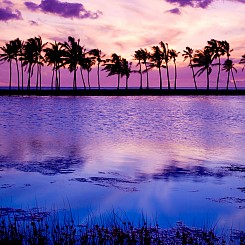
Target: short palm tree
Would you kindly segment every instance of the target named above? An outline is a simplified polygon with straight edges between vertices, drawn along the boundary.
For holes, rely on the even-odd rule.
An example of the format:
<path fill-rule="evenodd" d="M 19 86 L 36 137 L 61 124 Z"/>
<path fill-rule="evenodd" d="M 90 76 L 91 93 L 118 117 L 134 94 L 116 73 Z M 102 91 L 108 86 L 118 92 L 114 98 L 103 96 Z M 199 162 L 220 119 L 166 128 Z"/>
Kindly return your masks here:
<path fill-rule="evenodd" d="M 91 88 L 90 81 L 90 73 L 92 69 L 92 67 L 95 63 L 96 62 L 94 58 L 90 57 L 85 57 L 83 65 L 83 69 L 87 71 L 87 80 L 89 88 L 89 89 Z"/>
<path fill-rule="evenodd" d="M 159 47 L 160 46 L 153 46 L 152 49 L 153 52 L 150 54 L 150 58 L 149 67 L 151 69 L 155 67 L 158 69 L 159 75 L 160 88 L 162 91 L 162 79 L 161 68 L 163 67 L 162 64 L 164 57 L 163 53 L 162 52 Z"/>
<path fill-rule="evenodd" d="M 0 48 L 3 52 L 4 53 L 0 53 L 0 61 L 1 63 L 8 62 L 10 66 L 9 77 L 9 89 L 11 89 L 12 85 L 12 61 L 15 60 L 15 55 L 13 51 L 13 42 L 10 41 L 9 43 L 5 43 L 5 46 L 1 47 Z"/>
<path fill-rule="evenodd" d="M 140 49 L 136 51 L 135 52 L 133 56 L 134 60 L 138 60 L 136 61 L 138 62 L 136 66 L 139 66 L 139 71 L 138 71 L 140 75 L 140 89 L 142 89 L 143 85 L 143 81 L 142 68 L 141 61 L 143 60 L 142 53 L 141 49 Z"/>
<path fill-rule="evenodd" d="M 124 57 L 121 62 L 121 77 L 125 76 L 126 78 L 126 89 L 128 89 L 128 80 L 130 76 L 133 71 L 131 70 L 132 64 L 132 62 L 128 62 Z"/>
<path fill-rule="evenodd" d="M 235 86 L 236 91 L 237 89 L 236 82 L 234 76 L 233 69 L 237 74 L 237 71 L 232 60 L 230 59 L 226 59 L 223 65 L 223 66 L 222 70 L 226 71 L 228 73 L 227 84 L 227 85 L 226 89 L 228 90 L 230 78 L 230 73 L 232 74 L 232 78 Z"/>
<path fill-rule="evenodd" d="M 107 76 L 117 75 L 118 78 L 117 83 L 117 89 L 121 88 L 120 87 L 120 78 L 122 71 L 122 60 L 121 56 L 120 56 L 115 53 L 114 52 L 111 56 L 111 58 L 106 60 L 106 61 L 104 65 L 104 69 L 103 67 L 102 71 L 104 70 L 109 73 L 108 74 Z"/>
<path fill-rule="evenodd" d="M 79 51 L 80 47 L 79 42 L 80 40 L 77 41 L 76 42 L 74 37 L 69 36 L 68 38 L 68 42 L 66 42 L 64 43 L 65 57 L 65 65 L 68 65 L 68 68 L 70 72 L 73 72 L 73 90 L 76 90 L 77 88 L 77 74 L 76 74 L 79 63 Z"/>
<path fill-rule="evenodd" d="M 64 59 L 65 53 L 64 48 L 62 43 L 58 42 L 58 44 L 55 40 L 55 43 L 49 43 L 50 47 L 45 48 L 43 51 L 45 52 L 44 59 L 48 66 L 50 65 L 53 66 L 52 70 L 52 74 L 51 89 L 53 89 L 54 79 L 54 75 L 55 77 L 55 87 L 56 89 L 60 89 L 60 68 L 64 66 Z"/>
<path fill-rule="evenodd" d="M 195 89 L 197 89 L 197 87 L 196 78 L 193 66 L 193 58 L 194 50 L 192 48 L 188 47 L 187 46 L 185 50 L 183 50 L 183 52 L 182 56 L 184 57 L 184 61 L 187 61 L 185 60 L 189 59 L 189 66 L 192 70 L 192 74 L 194 82 Z"/>
<path fill-rule="evenodd" d="M 99 90 L 101 88 L 100 81 L 100 64 L 105 61 L 103 59 L 105 56 L 106 55 L 101 53 L 103 52 L 99 49 L 93 49 L 89 51 L 89 54 L 93 57 L 91 58 L 96 59 L 97 65 L 97 72 L 98 86 Z"/>
<path fill-rule="evenodd" d="M 212 53 L 210 49 L 211 48 L 205 47 L 204 50 L 196 50 L 196 51 L 193 58 L 193 62 L 192 66 L 194 67 L 201 68 L 194 74 L 198 76 L 199 76 L 205 71 L 206 71 L 207 83 L 207 89 L 208 91 L 210 86 L 209 75 L 211 74 L 212 70 L 211 66 L 212 62 Z"/>
<path fill-rule="evenodd" d="M 174 85 L 174 89 L 176 89 L 177 85 L 177 72 L 176 59 L 178 56 L 179 52 L 175 51 L 177 50 L 172 49 L 170 51 L 169 49 L 169 54 L 170 60 L 173 59 L 175 70 L 174 68 L 175 72 L 175 76 Z"/>
<path fill-rule="evenodd" d="M 244 64 L 244 66 L 242 70 L 243 71 L 245 67 L 245 54 L 244 54 L 241 59 L 239 63 L 242 64 Z"/>

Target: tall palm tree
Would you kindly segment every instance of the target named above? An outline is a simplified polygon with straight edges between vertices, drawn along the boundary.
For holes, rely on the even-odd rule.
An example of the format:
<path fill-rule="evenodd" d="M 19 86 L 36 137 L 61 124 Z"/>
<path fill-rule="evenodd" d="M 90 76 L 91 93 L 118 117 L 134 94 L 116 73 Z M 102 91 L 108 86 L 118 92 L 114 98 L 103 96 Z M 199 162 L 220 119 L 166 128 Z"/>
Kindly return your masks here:
<path fill-rule="evenodd" d="M 243 71 L 245 67 L 245 54 L 244 54 L 241 59 L 239 63 L 240 64 L 244 64 L 244 66 L 242 70 Z"/>
<path fill-rule="evenodd" d="M 211 48 L 205 47 L 204 50 L 196 50 L 196 51 L 193 58 L 193 67 L 196 67 L 201 68 L 194 74 L 198 76 L 199 76 L 205 71 L 206 71 L 207 83 L 207 90 L 209 90 L 210 81 L 209 78 L 210 73 L 211 75 L 212 70 L 211 66 L 212 62 L 212 53 L 210 49 Z"/>
<path fill-rule="evenodd" d="M 5 46 L 1 47 L 0 48 L 3 52 L 4 53 L 0 53 L 0 60 L 1 64 L 5 62 L 8 62 L 10 66 L 9 79 L 9 89 L 11 89 L 12 85 L 12 60 L 16 59 L 15 58 L 15 56 L 13 50 L 13 43 L 11 40 L 9 43 L 5 43 Z"/>
<path fill-rule="evenodd" d="M 62 43 L 58 42 L 58 44 L 55 40 L 55 43 L 49 43 L 50 47 L 45 48 L 43 51 L 45 52 L 44 59 L 48 66 L 51 65 L 53 66 L 52 71 L 53 75 L 52 73 L 51 89 L 53 89 L 54 79 L 54 75 L 55 77 L 55 87 L 56 89 L 60 89 L 60 68 L 64 66 L 64 59 L 65 53 L 64 48 Z"/>
<path fill-rule="evenodd" d="M 99 49 L 93 49 L 89 51 L 89 54 L 94 58 L 92 59 L 96 59 L 97 63 L 97 73 L 98 85 L 99 90 L 101 86 L 100 85 L 100 64 L 105 61 L 103 59 L 105 56 L 105 54 L 102 55 L 102 51 Z"/>
<path fill-rule="evenodd" d="M 169 50 L 168 45 L 167 43 L 163 43 L 161 40 L 160 45 L 162 49 L 163 59 L 165 63 L 163 66 L 165 69 L 166 67 L 167 78 L 168 84 L 168 88 L 170 91 L 171 87 L 169 73 L 169 68 L 168 64 L 170 60 Z"/>
<path fill-rule="evenodd" d="M 80 48 L 79 42 L 80 40 L 77 41 L 76 42 L 74 37 L 69 36 L 68 38 L 68 42 L 66 42 L 64 43 L 65 53 L 65 65 L 68 65 L 68 68 L 70 72 L 73 72 L 73 89 L 76 90 L 77 88 L 77 74 L 76 74 L 79 63 L 79 52 Z"/>
<path fill-rule="evenodd" d="M 145 88 L 149 89 L 149 75 L 148 71 L 149 69 L 148 65 L 148 61 L 150 57 L 150 54 L 147 49 L 140 49 L 141 53 L 141 58 L 142 56 L 143 63 L 145 67 L 145 71 L 144 69 L 143 73 L 146 72 L 147 80 L 147 87 Z"/>
<path fill-rule="evenodd" d="M 208 41 L 208 46 L 206 47 L 210 48 L 210 50 L 212 53 L 212 62 L 217 59 L 218 59 L 218 63 L 212 64 L 214 65 L 218 65 L 218 68 L 217 83 L 216 87 L 217 91 L 219 87 L 219 83 L 221 68 L 221 56 L 225 55 L 225 49 L 222 41 L 214 40 L 216 39 L 210 39 L 212 40 Z"/>
<path fill-rule="evenodd" d="M 169 51 L 169 55 L 170 59 L 173 59 L 175 70 L 175 76 L 174 85 L 174 89 L 176 89 L 177 85 L 177 72 L 176 59 L 178 56 L 179 52 L 175 51 L 177 50 L 172 49 L 170 50 Z"/>
<path fill-rule="evenodd" d="M 106 61 L 104 65 L 104 69 L 103 67 L 102 71 L 104 70 L 109 73 L 108 74 L 107 76 L 117 75 L 118 78 L 117 83 L 117 89 L 121 88 L 120 87 L 120 78 L 122 71 L 122 60 L 121 56 L 120 56 L 115 53 L 114 52 L 111 56 L 111 58 L 106 60 Z"/>
<path fill-rule="evenodd" d="M 193 66 L 193 58 L 194 50 L 192 48 L 188 47 L 187 46 L 185 50 L 183 50 L 183 52 L 182 56 L 184 57 L 184 61 L 187 61 L 185 60 L 189 59 L 189 65 L 192 70 L 192 74 L 194 82 L 195 88 L 196 90 L 197 88 L 196 78 Z"/>
<path fill-rule="evenodd" d="M 237 89 L 236 82 L 234 76 L 233 69 L 237 74 L 237 70 L 234 66 L 234 64 L 232 60 L 230 59 L 226 59 L 223 65 L 223 66 L 222 70 L 226 71 L 228 73 L 227 86 L 227 90 L 228 90 L 230 78 L 230 73 L 232 74 L 232 78 L 235 86 L 236 91 Z"/>
<path fill-rule="evenodd" d="M 126 89 L 128 89 L 128 80 L 130 76 L 133 71 L 131 70 L 132 64 L 132 62 L 128 62 L 124 57 L 121 62 L 121 77 L 125 76 L 126 78 Z"/>
<path fill-rule="evenodd" d="M 137 60 L 138 62 L 136 66 L 139 66 L 139 71 L 138 71 L 140 75 L 140 89 L 142 89 L 143 85 L 143 81 L 142 68 L 141 61 L 143 60 L 142 53 L 141 49 L 140 49 L 136 51 L 135 52 L 133 56 L 134 60 Z"/>
<path fill-rule="evenodd" d="M 82 79 L 84 89 L 86 89 L 86 87 L 83 71 L 85 68 L 86 55 L 87 53 L 85 47 L 80 45 L 79 43 L 78 50 L 78 64 L 80 68 L 80 72 Z"/>
<path fill-rule="evenodd" d="M 151 69 L 155 67 L 158 69 L 159 75 L 160 88 L 162 91 L 162 77 L 161 70 L 163 59 L 164 57 L 162 52 L 159 47 L 160 46 L 153 46 L 152 49 L 153 52 L 150 54 L 150 58 L 149 67 Z"/>

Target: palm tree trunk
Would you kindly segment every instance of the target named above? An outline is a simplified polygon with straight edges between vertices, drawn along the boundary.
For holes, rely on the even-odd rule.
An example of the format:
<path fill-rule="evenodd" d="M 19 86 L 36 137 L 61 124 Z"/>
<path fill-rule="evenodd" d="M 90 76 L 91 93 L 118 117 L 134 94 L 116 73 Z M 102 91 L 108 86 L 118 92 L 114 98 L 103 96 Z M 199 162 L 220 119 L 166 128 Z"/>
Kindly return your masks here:
<path fill-rule="evenodd" d="M 117 88 L 119 91 L 120 81 L 120 74 L 118 74 L 118 84 Z"/>
<path fill-rule="evenodd" d="M 58 68 L 58 74 L 59 76 L 58 87 L 60 91 L 61 78 L 60 68 L 59 70 Z"/>
<path fill-rule="evenodd" d="M 53 68 L 52 75 L 51 88 L 53 91 L 53 85 L 54 77 L 55 69 L 55 65 Z"/>
<path fill-rule="evenodd" d="M 98 79 L 98 87 L 100 90 L 100 75 L 99 77 L 100 72 L 99 68 L 100 64 L 98 61 L 97 73 Z"/>
<path fill-rule="evenodd" d="M 226 90 L 228 90 L 230 77 L 230 69 L 228 72 L 227 85 Z"/>
<path fill-rule="evenodd" d="M 140 89 L 142 89 L 143 83 L 142 69 L 141 63 L 139 58 L 140 72 Z"/>
<path fill-rule="evenodd" d="M 76 68 L 74 71 L 73 87 L 73 89 L 76 90 L 77 89 L 76 78 Z"/>
<path fill-rule="evenodd" d="M 190 64 L 192 71 L 193 78 L 195 87 L 196 91 L 197 89 L 197 85 L 196 81 L 195 76 L 194 68 L 193 68 L 191 60 L 190 59 Z"/>
<path fill-rule="evenodd" d="M 209 90 L 209 79 L 208 68 L 207 71 L 207 90 Z"/>
<path fill-rule="evenodd" d="M 159 72 L 160 86 L 161 91 L 162 89 L 162 81 L 161 68 L 159 66 L 158 70 L 159 68 Z"/>
<path fill-rule="evenodd" d="M 58 77 L 58 71 L 56 66 L 55 73 L 55 87 L 57 91 L 59 85 L 57 84 L 59 84 Z"/>
<path fill-rule="evenodd" d="M 169 91 L 171 88 L 170 82 L 169 73 L 168 63 L 166 63 L 167 74 L 168 86 Z"/>
<path fill-rule="evenodd" d="M 88 78 L 87 76 L 88 82 L 89 90 L 91 88 L 90 85 L 90 72 L 91 71 L 87 70 L 87 74 Z"/>
<path fill-rule="evenodd" d="M 19 72 L 19 68 L 17 58 L 16 60 L 16 66 L 17 70 L 18 82 L 18 91 L 20 88 L 20 83 Z"/>
<path fill-rule="evenodd" d="M 40 64 L 40 66 L 39 70 L 40 68 L 39 73 L 39 77 L 40 87 L 40 91 L 42 87 L 42 75 L 41 74 L 42 66 Z"/>
<path fill-rule="evenodd" d="M 22 91 L 24 88 L 24 73 L 23 64 L 21 60 L 21 65 L 22 79 Z"/>
<path fill-rule="evenodd" d="M 217 84 L 216 88 L 218 91 L 219 85 L 219 81 L 221 68 L 220 57 L 219 58 L 219 67 L 217 79 Z"/>
<path fill-rule="evenodd" d="M 82 68 L 80 66 L 80 71 L 83 83 L 84 87 L 85 90 L 86 88 L 85 82 L 84 78 Z"/>
<path fill-rule="evenodd" d="M 12 80 L 12 62 L 10 59 L 10 71 L 9 84 L 9 90 L 11 90 Z"/>
<path fill-rule="evenodd" d="M 236 91 L 237 90 L 236 81 L 235 80 L 233 71 L 231 69 L 232 76 L 234 83 Z"/>
<path fill-rule="evenodd" d="M 177 85 L 177 70 L 176 63 L 174 60 L 175 70 L 175 79 L 174 88 L 176 91 Z"/>
<path fill-rule="evenodd" d="M 38 88 L 39 74 L 39 65 L 37 65 L 37 71 L 36 84 L 36 91 Z"/>
<path fill-rule="evenodd" d="M 149 89 L 149 76 L 147 66 L 145 62 L 146 73 L 147 79 L 147 89 Z"/>
<path fill-rule="evenodd" d="M 28 77 L 27 90 L 30 90 L 30 82 L 32 69 L 31 64 L 29 64 L 28 73 Z"/>
<path fill-rule="evenodd" d="M 128 77 L 126 77 L 126 89 L 128 89 Z"/>

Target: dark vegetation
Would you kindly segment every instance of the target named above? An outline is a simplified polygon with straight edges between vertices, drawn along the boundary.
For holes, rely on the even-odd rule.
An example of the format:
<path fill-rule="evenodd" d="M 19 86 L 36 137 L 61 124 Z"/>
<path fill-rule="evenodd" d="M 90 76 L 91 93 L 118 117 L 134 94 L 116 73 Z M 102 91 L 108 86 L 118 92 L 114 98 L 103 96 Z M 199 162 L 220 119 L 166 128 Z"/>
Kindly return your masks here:
<path fill-rule="evenodd" d="M 142 219 L 138 222 L 131 222 L 121 217 L 113 212 L 110 217 L 97 219 L 92 218 L 93 222 L 89 219 L 84 223 L 78 220 L 76 221 L 71 213 L 60 214 L 56 212 L 50 213 L 44 212 L 37 209 L 31 210 L 28 213 L 21 209 L 8 209 L 0 208 L 0 243 L 3 244 L 133 244 L 140 244 L 144 245 L 157 244 L 179 244 L 183 245 L 192 244 L 239 244 L 241 245 L 245 243 L 245 232 L 232 229 L 228 234 L 223 233 L 219 235 L 215 233 L 215 228 L 208 228 L 198 229 L 185 226 L 182 222 L 178 222 L 175 227 L 163 229 L 156 223 L 152 225 L 147 220 L 142 214 Z"/>
<path fill-rule="evenodd" d="M 43 43 L 42 38 L 39 36 L 23 41 L 18 38 L 10 41 L 0 48 L 0 63 L 9 62 L 9 91 L 12 87 L 12 75 L 13 63 L 15 63 L 17 74 L 18 91 L 24 90 L 24 74 L 26 74 L 26 90 L 30 92 L 31 88 L 35 86 L 37 91 L 42 89 L 42 68 L 45 64 L 52 67 L 52 76 L 50 86 L 52 90 L 60 90 L 61 86 L 61 68 L 66 68 L 73 74 L 72 87 L 75 92 L 78 88 L 78 71 L 80 71 L 81 83 L 83 90 L 88 90 L 97 91 L 91 88 L 90 73 L 93 67 L 96 66 L 97 72 L 97 90 L 101 90 L 100 71 L 106 71 L 109 77 L 115 75 L 117 78 L 117 88 L 119 91 L 121 78 L 125 77 L 126 81 L 126 90 L 128 89 L 129 80 L 131 73 L 139 73 L 140 77 L 140 86 L 138 91 L 143 89 L 143 78 L 146 73 L 146 90 L 150 90 L 149 71 L 153 69 L 157 69 L 159 74 L 159 89 L 163 89 L 162 69 L 165 69 L 166 73 L 168 91 L 177 89 L 177 68 L 176 61 L 181 52 L 169 48 L 168 44 L 161 41 L 158 45 L 152 46 L 150 51 L 141 48 L 134 53 L 133 58 L 136 62 L 134 70 L 133 63 L 115 53 L 112 54 L 109 58 L 99 49 L 86 50 L 86 48 L 80 44 L 80 40 L 76 40 L 72 37 L 68 37 L 68 41 L 63 43 L 58 42 L 50 43 Z M 235 90 L 237 90 L 237 86 L 235 78 L 236 69 L 233 60 L 230 58 L 232 50 L 228 42 L 211 39 L 203 49 L 194 50 L 190 47 L 186 47 L 182 54 L 184 61 L 188 60 L 188 65 L 191 69 L 195 91 L 198 88 L 197 79 L 200 75 L 205 74 L 207 83 L 206 90 L 209 91 L 210 87 L 210 75 L 216 65 L 217 71 L 216 90 L 219 90 L 220 75 L 222 71 L 227 73 L 227 77 L 226 90 L 228 90 L 230 81 L 233 80 Z M 170 72 L 169 68 L 170 64 L 174 65 L 174 85 L 171 89 Z M 239 63 L 245 65 L 245 55 L 243 55 Z M 35 85 L 31 85 L 31 80 L 35 80 Z"/>

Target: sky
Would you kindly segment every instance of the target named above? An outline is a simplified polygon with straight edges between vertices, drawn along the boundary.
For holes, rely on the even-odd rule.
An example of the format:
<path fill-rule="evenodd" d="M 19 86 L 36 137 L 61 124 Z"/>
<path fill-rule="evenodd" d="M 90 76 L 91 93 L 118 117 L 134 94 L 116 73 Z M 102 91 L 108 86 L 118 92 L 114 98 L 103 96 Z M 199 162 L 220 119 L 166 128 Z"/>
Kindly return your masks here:
<path fill-rule="evenodd" d="M 245 52 L 244 42 L 245 38 L 245 0 L 153 0 L 149 1 L 141 0 L 95 0 L 91 1 L 85 0 L 28 0 L 24 1 L 10 0 L 0 0 L 0 22 L 1 28 L 0 45 L 18 37 L 23 40 L 40 35 L 44 42 L 67 41 L 68 35 L 80 40 L 87 50 L 94 48 L 100 48 L 108 57 L 115 52 L 131 61 L 133 53 L 140 48 L 146 48 L 150 50 L 152 45 L 158 45 L 160 41 L 168 43 L 170 48 L 173 48 L 180 52 L 177 62 L 178 70 L 178 86 L 193 86 L 191 71 L 187 66 L 189 62 L 183 63 L 182 51 L 187 46 L 197 49 L 203 48 L 209 39 L 227 40 L 234 50 L 231 57 L 236 64 L 238 72 L 235 76 L 239 87 L 245 87 L 245 71 L 242 73 L 242 65 L 237 64 Z M 8 64 L 2 64 L 0 68 L 0 86 L 6 86 L 8 82 L 9 71 Z M 66 70 L 62 70 L 62 86 L 72 86 L 72 75 Z M 102 86 L 116 86 L 116 78 L 111 77 L 107 79 L 106 74 L 102 74 Z M 43 71 L 43 79 L 44 85 L 50 86 L 51 70 L 45 67 Z M 152 71 L 150 75 L 150 86 L 158 86 L 157 71 Z M 139 74 L 133 74 L 129 82 L 131 86 L 139 86 Z M 217 67 L 213 67 L 211 78 L 211 86 L 215 86 L 215 82 L 217 74 Z M 221 86 L 225 85 L 226 79 L 226 72 L 221 73 Z M 96 86 L 96 72 L 92 71 L 92 85 Z M 197 79 L 200 86 L 204 86 L 205 75 Z M 16 85 L 16 75 L 13 69 L 13 84 Z M 173 68 L 171 64 L 171 80 L 173 80 Z M 164 69 L 162 79 L 166 79 Z M 163 80 L 164 86 L 166 86 L 166 80 Z M 121 86 L 125 86 L 124 80 Z"/>

